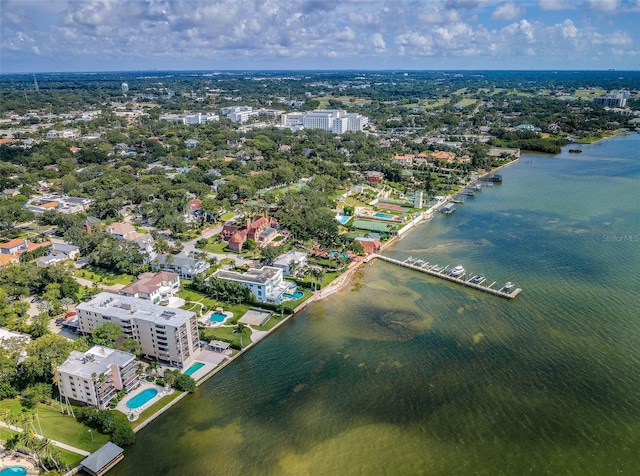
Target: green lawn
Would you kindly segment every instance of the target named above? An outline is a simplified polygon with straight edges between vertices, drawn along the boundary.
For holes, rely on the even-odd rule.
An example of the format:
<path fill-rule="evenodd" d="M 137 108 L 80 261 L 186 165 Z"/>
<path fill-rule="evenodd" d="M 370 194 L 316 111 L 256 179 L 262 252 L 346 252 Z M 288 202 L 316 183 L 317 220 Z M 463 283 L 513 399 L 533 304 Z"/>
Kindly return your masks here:
<path fill-rule="evenodd" d="M 204 340 L 220 340 L 229 342 L 239 347 L 241 343 L 240 339 L 242 338 L 242 347 L 246 346 L 251 342 L 250 339 L 251 329 L 245 328 L 242 333 L 233 333 L 234 327 L 221 327 L 204 329 L 202 333 L 205 338 Z"/>
<path fill-rule="evenodd" d="M 75 420 L 72 416 L 61 413 L 59 408 L 50 407 L 39 403 L 36 409 L 43 434 L 47 437 L 90 452 L 96 451 L 109 440 L 109 436 L 93 430 L 93 442 L 89 431 L 89 427 Z M 8 410 L 15 416 L 19 415 L 22 410 L 19 399 L 8 399 L 0 401 L 0 418 L 4 418 L 5 411 Z M 34 421 L 35 427 L 39 429 L 37 417 Z"/>
<path fill-rule="evenodd" d="M 220 218 L 221 221 L 223 222 L 228 220 L 232 218 L 236 215 L 236 212 L 232 211 L 227 211 L 229 212 L 225 212 Z"/>
<path fill-rule="evenodd" d="M 83 268 L 75 271 L 75 276 L 85 279 L 110 286 L 116 284 L 120 284 L 127 285 L 134 281 L 136 277 L 125 274 L 118 274 L 106 271 L 100 268 L 90 266 L 86 266 Z"/>
<path fill-rule="evenodd" d="M 223 241 L 218 242 L 214 242 L 214 239 L 209 239 L 208 243 L 203 249 L 208 252 L 215 253 L 230 253 L 237 254 L 236 252 L 229 250 L 228 243 Z"/>
<path fill-rule="evenodd" d="M 226 311 L 231 311 L 234 315 L 234 319 L 240 318 L 249 308 L 247 304 L 226 303 L 205 295 L 196 291 L 184 289 L 178 293 L 178 297 L 184 298 L 186 302 L 182 309 L 195 311 L 200 309 L 198 306 L 193 303 L 199 303 L 207 307 L 209 311 L 215 310 L 216 307 L 221 307 Z"/>

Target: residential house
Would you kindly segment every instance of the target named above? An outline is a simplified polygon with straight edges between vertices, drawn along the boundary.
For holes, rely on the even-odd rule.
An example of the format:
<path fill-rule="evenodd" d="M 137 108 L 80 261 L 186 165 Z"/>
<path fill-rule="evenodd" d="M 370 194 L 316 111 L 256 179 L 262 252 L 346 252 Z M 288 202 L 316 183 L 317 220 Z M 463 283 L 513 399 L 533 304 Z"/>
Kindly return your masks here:
<path fill-rule="evenodd" d="M 283 303 L 283 295 L 293 288 L 296 285 L 283 280 L 283 270 L 272 266 L 264 266 L 261 268 L 255 269 L 251 269 L 244 273 L 234 272 L 236 271 L 220 270 L 216 271 L 213 276 L 220 279 L 225 279 L 236 282 L 248 287 L 257 301 L 276 304 Z"/>
<path fill-rule="evenodd" d="M 158 254 L 151 262 L 152 268 L 156 270 L 160 269 L 177 273 L 183 278 L 192 279 L 197 275 L 205 272 L 210 268 L 210 264 L 202 260 L 190 257 L 184 253 L 180 253 L 175 255 L 169 254 Z"/>
<path fill-rule="evenodd" d="M 25 239 L 15 239 L 6 243 L 0 244 L 0 253 L 9 255 L 10 254 L 14 254 L 26 251 L 28 248 L 28 241 Z"/>
<path fill-rule="evenodd" d="M 59 387 L 61 395 L 71 400 L 104 409 L 108 408 L 109 404 L 121 390 L 129 391 L 135 388 L 139 382 L 139 376 L 137 372 L 137 362 L 133 354 L 101 346 L 94 346 L 86 352 L 72 351 L 69 357 L 56 369 L 60 379 Z"/>
<path fill-rule="evenodd" d="M 78 318 L 78 330 L 83 334 L 91 334 L 94 329 L 108 322 L 118 325 L 122 330 L 123 337 L 135 339 L 140 345 L 141 354 L 150 358 L 157 359 L 179 368 L 190 364 L 200 349 L 196 314 L 190 311 L 159 306 L 147 300 L 103 292 L 94 296 L 90 301 L 81 303 L 76 306 Z"/>
<path fill-rule="evenodd" d="M 171 272 L 162 271 L 157 273 L 144 273 L 138 276 L 137 280 L 119 291 L 119 294 L 136 298 L 148 300 L 155 304 L 167 303 L 170 299 L 176 295 L 180 288 L 180 278 L 178 274 Z"/>
<path fill-rule="evenodd" d="M 276 219 L 265 215 L 254 218 L 254 220 L 247 219 L 244 226 L 228 225 L 224 225 L 220 235 L 223 240 L 228 242 L 230 250 L 240 252 L 247 239 L 253 239 L 259 245 L 265 245 L 271 241 L 277 233 L 278 223 Z"/>
<path fill-rule="evenodd" d="M 143 233 L 137 232 L 132 224 L 121 222 L 115 222 L 107 227 L 107 232 L 116 239 L 120 239 L 136 243 L 143 254 L 147 255 L 149 260 L 155 259 L 156 253 L 154 247 L 156 242 L 150 233 Z"/>
<path fill-rule="evenodd" d="M 375 183 L 382 181 L 384 179 L 384 175 L 382 172 L 374 171 L 369 171 L 365 172 L 365 177 L 367 181 Z"/>
<path fill-rule="evenodd" d="M 51 248 L 51 255 L 63 254 L 67 255 L 68 258 L 74 260 L 78 258 L 80 253 L 80 250 L 78 246 L 73 245 L 65 243 L 54 243 Z"/>
<path fill-rule="evenodd" d="M 381 243 L 378 239 L 374 238 L 366 237 L 355 237 L 354 241 L 362 245 L 363 249 L 366 254 L 376 253 L 381 247 Z"/>
<path fill-rule="evenodd" d="M 276 259 L 271 266 L 282 269 L 284 276 L 294 276 L 303 268 L 307 265 L 308 261 L 307 253 L 299 251 L 291 250 L 275 258 Z"/>

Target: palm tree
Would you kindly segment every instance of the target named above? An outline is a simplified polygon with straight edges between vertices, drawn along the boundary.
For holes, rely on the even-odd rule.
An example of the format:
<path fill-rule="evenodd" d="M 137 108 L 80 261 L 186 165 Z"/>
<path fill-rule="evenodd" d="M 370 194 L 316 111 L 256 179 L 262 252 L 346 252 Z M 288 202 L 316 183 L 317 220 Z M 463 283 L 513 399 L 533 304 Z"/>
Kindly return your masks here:
<path fill-rule="evenodd" d="M 57 370 L 57 368 L 53 362 L 52 361 L 51 365 L 53 377 L 53 383 L 57 386 L 59 395 L 59 399 L 61 408 L 61 413 L 64 413 L 64 409 L 62 401 L 62 393 L 60 387 L 61 380 L 60 377 L 59 373 Z"/>

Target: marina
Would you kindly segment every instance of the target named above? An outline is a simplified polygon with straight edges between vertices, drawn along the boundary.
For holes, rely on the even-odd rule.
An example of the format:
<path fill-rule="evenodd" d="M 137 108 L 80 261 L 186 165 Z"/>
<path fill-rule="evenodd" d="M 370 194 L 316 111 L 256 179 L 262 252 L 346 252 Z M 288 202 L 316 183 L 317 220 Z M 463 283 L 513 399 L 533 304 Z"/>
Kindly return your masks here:
<path fill-rule="evenodd" d="M 477 274 L 467 278 L 465 269 L 460 265 L 450 269 L 448 265 L 442 266 L 435 264 L 431 264 L 423 260 L 410 257 L 403 261 L 377 254 L 372 254 L 367 257 L 366 262 L 370 261 L 377 258 L 383 261 L 417 271 L 452 282 L 500 297 L 508 299 L 514 299 L 523 289 L 517 288 L 510 280 L 498 288 L 494 288 L 496 281 L 488 285 L 484 285 L 486 279 L 483 275 Z"/>

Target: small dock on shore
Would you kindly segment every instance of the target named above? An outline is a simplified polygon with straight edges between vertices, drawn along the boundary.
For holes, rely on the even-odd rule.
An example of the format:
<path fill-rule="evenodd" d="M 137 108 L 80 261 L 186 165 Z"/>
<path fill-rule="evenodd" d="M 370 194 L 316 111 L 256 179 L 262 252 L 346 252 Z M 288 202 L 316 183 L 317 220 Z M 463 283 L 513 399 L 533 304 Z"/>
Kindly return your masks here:
<path fill-rule="evenodd" d="M 366 263 L 376 258 L 386 262 L 427 274 L 431 276 L 439 278 L 500 297 L 508 299 L 513 299 L 523 290 L 520 288 L 511 289 L 510 282 L 505 283 L 502 287 L 495 289 L 493 287 L 496 283 L 495 281 L 488 285 L 483 284 L 487 281 L 484 278 L 478 283 L 470 281 L 474 278 L 465 279 L 465 274 L 458 276 L 453 276 L 448 273 L 449 266 L 440 266 L 435 264 L 431 265 L 423 260 L 412 260 L 408 259 L 404 261 L 397 260 L 389 257 L 377 254 L 370 254 L 365 260 Z"/>

